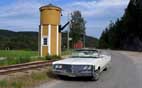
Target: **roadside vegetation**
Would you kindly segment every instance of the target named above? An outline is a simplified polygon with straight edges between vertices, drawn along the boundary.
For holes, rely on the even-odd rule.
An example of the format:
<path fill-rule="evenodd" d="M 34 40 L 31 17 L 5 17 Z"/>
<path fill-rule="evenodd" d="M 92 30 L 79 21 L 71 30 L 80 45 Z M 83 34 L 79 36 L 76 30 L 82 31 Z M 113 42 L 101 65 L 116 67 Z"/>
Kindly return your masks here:
<path fill-rule="evenodd" d="M 48 67 L 40 69 L 40 72 L 37 68 L 37 71 L 36 69 L 31 72 L 30 70 L 25 72 L 21 72 L 19 75 L 19 72 L 10 74 L 11 75 L 7 75 L 6 78 L 3 78 L 3 76 L 0 80 L 0 88 L 28 88 L 33 87 L 48 81 L 52 79 L 52 78 L 56 78 L 56 77 L 52 72 L 50 67 Z M 29 62 L 43 60 L 41 61 L 57 60 L 61 59 L 61 56 L 50 56 L 42 57 L 38 57 L 38 52 L 36 51 L 18 51 L 14 50 L 10 51 L 0 50 L 0 56 L 1 60 L 0 61 L 0 66 L 4 66 L 18 64 L 25 63 Z M 63 56 L 71 54 L 72 50 L 67 50 L 63 52 L 62 53 Z M 2 56 L 4 59 L 1 58 Z"/>
<path fill-rule="evenodd" d="M 54 77 L 50 69 L 48 68 L 44 68 L 44 69 L 39 70 L 41 71 L 32 71 L 28 73 L 20 74 L 22 73 L 16 73 L 15 75 L 7 77 L 1 80 L 0 81 L 0 88 L 32 88 L 32 87 L 40 85 L 40 84 L 48 81 L 53 77 Z"/>
<path fill-rule="evenodd" d="M 39 59 L 34 57 L 38 55 L 38 52 L 36 51 L 24 51 L 20 50 L 22 51 L 18 50 L 0 50 L 0 66 L 4 66 L 9 65 L 17 64 L 29 62 L 38 60 Z"/>
<path fill-rule="evenodd" d="M 8 75 L 6 75 L 6 78 L 3 78 L 3 76 L 0 80 L 0 88 L 31 88 L 38 85 L 48 81 L 52 79 L 52 78 L 56 78 L 56 77 L 53 73 L 52 75 L 51 67 L 45 67 L 47 68 L 42 68 L 33 70 L 25 71 L 27 72 L 22 72 L 12 73 Z M 5 58 L 0 60 L 0 66 L 5 66 L 24 63 L 35 61 L 44 61 L 57 60 L 61 59 L 61 56 L 52 56 L 40 57 L 36 56 L 38 55 L 38 52 L 34 51 L 15 51 L 17 50 L 7 51 L 1 50 L 0 53 L 0 59 L 1 57 L 5 57 Z M 72 51 L 73 50 L 70 50 L 62 52 L 62 55 L 67 55 L 71 53 Z"/>
<path fill-rule="evenodd" d="M 38 56 L 38 52 L 37 51 L 33 51 L 21 50 L 0 50 L 0 57 L 10 57 L 14 58 L 12 57 L 16 58 L 23 57 L 27 57 Z"/>
<path fill-rule="evenodd" d="M 18 64 L 30 62 L 37 61 L 42 61 L 46 60 L 44 61 L 52 60 L 56 60 L 61 59 L 61 56 L 54 56 L 56 55 L 52 56 L 40 57 L 38 56 L 38 52 L 36 51 L 21 51 L 17 50 L 19 51 L 14 50 L 10 51 L 2 50 L 0 50 L 0 66 L 4 66 Z"/>

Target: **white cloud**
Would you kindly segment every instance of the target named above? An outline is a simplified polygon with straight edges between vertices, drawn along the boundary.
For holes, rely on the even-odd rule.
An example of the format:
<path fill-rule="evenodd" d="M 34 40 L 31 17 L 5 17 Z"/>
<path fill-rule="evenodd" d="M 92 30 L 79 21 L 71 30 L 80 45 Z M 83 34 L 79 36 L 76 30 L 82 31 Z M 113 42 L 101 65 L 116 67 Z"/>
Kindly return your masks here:
<path fill-rule="evenodd" d="M 82 0 L 78 0 L 78 1 L 64 5 L 63 8 L 64 11 L 63 12 L 66 17 L 67 15 L 67 14 L 75 10 L 80 10 L 82 14 L 85 18 L 85 19 L 87 22 L 86 26 L 87 28 L 87 34 L 91 34 L 93 36 L 99 37 L 103 29 L 104 30 L 112 19 L 112 21 L 114 21 L 118 18 L 122 16 L 124 13 L 124 11 L 127 6 L 129 2 L 129 0 L 101 0 L 97 1 L 93 0 L 87 2 Z M 93 34 L 94 32 L 94 36 Z"/>
<path fill-rule="evenodd" d="M 71 12 L 78 9 L 78 10 L 82 11 L 82 12 L 84 16 L 88 16 L 101 15 L 105 13 L 103 12 L 110 11 L 108 10 L 114 8 L 118 8 L 118 9 L 123 7 L 127 5 L 129 1 L 130 0 L 102 0 L 98 1 L 98 2 L 94 0 L 94 1 L 87 2 L 85 1 L 77 1 L 73 3 L 68 4 L 63 6 L 63 8 L 66 8 L 63 10 L 67 11 L 65 13 L 67 16 L 67 13 Z"/>
<path fill-rule="evenodd" d="M 86 26 L 87 28 L 87 34 L 91 34 L 90 35 L 99 37 L 100 35 L 100 33 L 108 24 L 110 20 L 114 20 L 121 16 L 123 13 L 129 1 L 130 0 L 99 0 L 97 1 L 93 0 L 87 1 L 89 0 L 74 0 L 66 4 L 60 3 L 60 0 L 55 0 L 54 2 L 57 1 L 57 5 L 59 5 L 63 10 L 63 15 L 62 20 L 61 20 L 64 25 L 67 20 L 67 14 L 70 13 L 75 10 L 79 10 L 81 11 L 83 16 L 87 22 Z M 42 0 L 44 1 L 38 0 L 17 0 L 17 2 L 4 6 L 0 8 L 0 17 L 1 21 L 0 22 L 1 26 L 0 27 L 3 28 L 9 28 L 7 29 L 13 28 L 19 31 L 24 29 L 25 30 L 30 30 L 28 29 L 34 30 L 34 27 L 36 31 L 37 31 L 39 23 L 39 7 L 47 3 L 44 2 L 52 2 L 51 0 Z M 93 33 L 95 34 L 92 34 Z"/>
<path fill-rule="evenodd" d="M 0 17 L 4 17 L 13 16 L 26 14 L 29 15 L 33 15 L 38 12 L 38 9 L 41 5 L 41 3 L 34 1 L 30 0 L 32 1 L 22 0 L 17 0 L 17 2 L 11 4 L 7 6 L 7 5 L 3 7 L 0 8 L 1 12 L 0 10 Z"/>
<path fill-rule="evenodd" d="M 7 5 L 4 6 L 0 8 L 0 20 L 1 18 L 0 24 L 1 24 L 0 28 L 13 30 L 16 31 L 38 31 L 39 19 L 39 7 L 42 6 L 42 3 L 39 3 L 39 2 L 35 0 L 36 1 L 32 0 L 29 1 L 25 0 L 17 0 L 17 2 Z"/>

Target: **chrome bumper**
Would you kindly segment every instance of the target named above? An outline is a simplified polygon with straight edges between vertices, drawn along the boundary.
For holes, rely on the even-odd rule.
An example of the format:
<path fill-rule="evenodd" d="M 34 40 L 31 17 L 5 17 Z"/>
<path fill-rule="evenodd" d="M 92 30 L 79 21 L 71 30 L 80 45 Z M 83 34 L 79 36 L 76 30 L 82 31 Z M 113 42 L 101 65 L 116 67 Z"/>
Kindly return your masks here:
<path fill-rule="evenodd" d="M 72 72 L 68 72 L 61 70 L 53 70 L 53 73 L 57 75 L 61 75 L 71 77 L 87 77 L 92 76 L 93 72 L 92 74 L 92 71 L 83 71 L 78 73 Z"/>

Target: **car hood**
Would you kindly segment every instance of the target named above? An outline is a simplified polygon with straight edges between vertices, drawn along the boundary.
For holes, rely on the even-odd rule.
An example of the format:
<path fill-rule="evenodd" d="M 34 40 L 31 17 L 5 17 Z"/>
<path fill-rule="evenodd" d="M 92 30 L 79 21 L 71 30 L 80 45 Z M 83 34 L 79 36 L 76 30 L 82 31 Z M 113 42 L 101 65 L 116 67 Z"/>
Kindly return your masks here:
<path fill-rule="evenodd" d="M 67 59 L 61 60 L 53 62 L 53 64 L 64 64 L 77 65 L 93 65 L 97 63 L 98 63 L 98 62 L 100 58 L 69 58 Z"/>

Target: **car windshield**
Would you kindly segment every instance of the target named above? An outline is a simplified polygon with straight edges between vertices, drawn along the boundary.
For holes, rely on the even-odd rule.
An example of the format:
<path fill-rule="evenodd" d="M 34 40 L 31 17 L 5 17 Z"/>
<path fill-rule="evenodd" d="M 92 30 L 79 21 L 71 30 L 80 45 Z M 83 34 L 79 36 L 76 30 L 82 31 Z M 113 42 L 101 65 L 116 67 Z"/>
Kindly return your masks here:
<path fill-rule="evenodd" d="M 99 52 L 96 50 L 78 50 L 74 52 L 73 52 L 71 56 L 73 58 L 95 58 L 99 57 Z"/>

